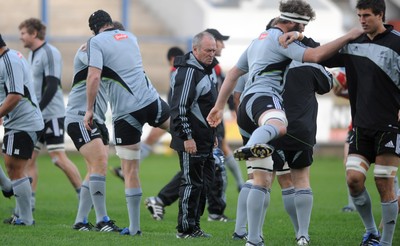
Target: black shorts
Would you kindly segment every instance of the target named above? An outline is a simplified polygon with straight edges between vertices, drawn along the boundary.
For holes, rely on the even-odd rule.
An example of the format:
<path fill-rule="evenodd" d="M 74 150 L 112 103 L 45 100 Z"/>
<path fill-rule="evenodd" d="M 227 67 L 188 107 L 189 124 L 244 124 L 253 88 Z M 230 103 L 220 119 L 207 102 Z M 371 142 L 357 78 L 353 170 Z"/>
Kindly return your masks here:
<path fill-rule="evenodd" d="M 149 105 L 137 111 L 128 114 L 121 117 L 114 122 L 114 139 L 115 145 L 130 145 L 135 144 L 139 142 L 141 137 L 143 125 L 146 123 L 154 127 L 158 127 L 167 120 L 170 116 L 170 112 L 168 104 L 160 98 Z"/>
<path fill-rule="evenodd" d="M 43 145 L 46 145 L 49 152 L 59 150 L 63 150 L 65 149 L 64 142 L 64 123 L 65 117 L 60 117 L 62 118 L 54 118 L 49 120 L 45 120 L 45 123 L 44 121 L 45 126 L 43 130 L 40 138 L 36 144 L 35 146 L 35 150 L 40 151 Z"/>
<path fill-rule="evenodd" d="M 258 93 L 250 94 L 245 97 L 239 106 L 237 117 L 237 120 L 240 132 L 242 136 L 244 146 L 247 143 L 253 131 L 259 127 L 258 124 L 259 117 L 266 111 L 272 109 L 276 109 L 283 110 L 283 106 L 281 101 L 277 97 L 270 95 Z"/>
<path fill-rule="evenodd" d="M 313 149 L 309 149 L 297 151 L 281 150 L 275 150 L 272 155 L 272 156 L 274 163 L 274 171 L 282 171 L 285 163 L 286 161 L 291 170 L 292 169 L 299 169 L 307 167 L 312 165 L 313 159 Z"/>
<path fill-rule="evenodd" d="M 5 129 L 3 140 L 2 151 L 5 155 L 12 156 L 23 159 L 31 159 L 35 143 L 36 143 L 42 131 L 34 132 L 16 131 L 8 129 Z"/>
<path fill-rule="evenodd" d="M 393 154 L 400 157 L 400 134 L 393 132 L 387 132 L 376 130 L 367 129 L 358 127 L 353 127 L 352 133 L 350 138 L 349 147 L 349 154 L 355 154 L 360 155 L 364 157 L 371 163 L 375 163 L 375 157 L 387 153 Z"/>
<path fill-rule="evenodd" d="M 97 138 L 101 138 L 103 142 L 104 146 L 109 144 L 109 133 L 107 128 L 105 124 L 99 124 L 95 121 L 93 121 L 92 130 L 92 131 L 87 130 L 85 127 L 83 122 L 73 122 L 67 125 L 67 131 L 73 142 L 78 151 L 82 146 L 91 141 Z"/>

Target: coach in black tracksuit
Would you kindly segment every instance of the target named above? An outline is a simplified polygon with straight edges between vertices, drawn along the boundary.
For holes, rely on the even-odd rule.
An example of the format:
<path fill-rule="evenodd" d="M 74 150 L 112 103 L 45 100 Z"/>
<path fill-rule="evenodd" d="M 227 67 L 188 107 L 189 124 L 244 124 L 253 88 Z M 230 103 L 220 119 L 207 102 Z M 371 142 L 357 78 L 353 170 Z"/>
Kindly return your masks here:
<path fill-rule="evenodd" d="M 209 236 L 200 229 L 200 217 L 203 213 L 205 208 L 208 185 L 212 183 L 215 168 L 212 152 L 215 142 L 215 129 L 210 127 L 206 120 L 208 114 L 215 103 L 217 96 L 217 92 L 213 81 L 212 69 L 217 63 L 215 58 L 216 44 L 214 37 L 210 33 L 203 32 L 196 35 L 193 39 L 193 52 L 189 52 L 184 56 L 176 57 L 174 65 L 177 69 L 176 73 L 171 79 L 171 134 L 172 136 L 171 147 L 177 151 L 179 156 L 181 170 L 183 174 L 181 178 L 181 184 L 179 190 L 179 212 L 178 216 L 177 237 L 182 238 Z"/>

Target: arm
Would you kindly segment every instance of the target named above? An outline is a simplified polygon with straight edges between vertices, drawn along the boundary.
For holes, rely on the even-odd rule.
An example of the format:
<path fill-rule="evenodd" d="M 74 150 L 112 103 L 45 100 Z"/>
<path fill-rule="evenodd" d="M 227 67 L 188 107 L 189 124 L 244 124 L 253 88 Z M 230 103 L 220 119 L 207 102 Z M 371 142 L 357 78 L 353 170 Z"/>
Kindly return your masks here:
<path fill-rule="evenodd" d="M 345 45 L 350 41 L 357 37 L 358 36 L 353 36 L 349 34 L 346 35 L 341 37 L 335 40 L 321 46 L 314 48 L 310 48 L 306 49 L 306 50 L 303 57 L 303 62 L 312 62 L 317 63 L 326 60 L 332 56 L 336 53 Z"/>
<path fill-rule="evenodd" d="M 9 93 L 11 94 L 8 94 L 0 107 L 0 118 L 4 117 L 6 115 L 14 109 L 22 98 L 22 95 L 14 93 Z"/>
<path fill-rule="evenodd" d="M 94 67 L 89 67 L 88 71 L 87 82 L 87 87 L 86 91 L 87 99 L 87 109 L 85 114 L 84 121 L 85 127 L 89 130 L 91 130 L 90 124 L 91 126 L 93 122 L 94 109 L 95 101 L 98 91 L 100 83 L 101 73 L 102 70 L 99 69 Z"/>
<path fill-rule="evenodd" d="M 354 28 L 343 36 L 328 43 L 315 48 L 307 48 L 303 56 L 303 62 L 307 62 L 318 63 L 328 59 L 336 53 L 345 45 L 349 42 L 360 36 L 363 32 L 363 29 Z M 284 47 L 286 47 L 290 44 L 295 40 L 299 40 L 303 39 L 303 35 L 296 32 L 290 32 L 282 35 L 279 39 L 280 44 Z"/>
<path fill-rule="evenodd" d="M 60 80 L 57 78 L 53 76 L 46 76 L 45 79 L 45 84 L 44 89 L 41 100 L 39 103 L 39 106 L 41 111 L 45 108 L 46 108 L 55 95 L 60 84 Z"/>
<path fill-rule="evenodd" d="M 197 147 L 195 141 L 192 137 L 192 127 L 191 123 L 189 119 L 189 115 L 191 110 L 191 106 L 194 100 L 195 94 L 195 90 L 196 84 L 193 77 L 187 75 L 192 73 L 193 69 L 189 68 L 185 70 L 182 70 L 175 75 L 173 89 L 171 95 L 171 116 L 172 124 L 171 124 L 174 128 L 173 130 L 178 133 L 178 137 L 184 141 L 184 147 L 186 152 L 193 154 L 197 152 Z"/>
<path fill-rule="evenodd" d="M 191 106 L 194 100 L 195 94 L 195 82 L 193 77 L 186 75 L 192 73 L 187 70 L 193 70 L 188 68 L 185 72 L 183 69 L 175 75 L 175 83 L 173 84 L 171 96 L 171 120 L 173 123 L 174 131 L 178 133 L 178 137 L 184 140 L 192 139 L 192 126 L 189 117 L 191 110 Z"/>
<path fill-rule="evenodd" d="M 237 81 L 238 78 L 247 72 L 243 71 L 236 66 L 234 66 L 228 73 L 223 83 L 217 99 L 217 101 L 215 105 L 211 110 L 207 118 L 207 120 L 210 125 L 210 126 L 215 127 L 220 123 L 222 119 L 224 106 L 225 106 L 229 97 L 232 93 L 236 85 Z"/>
<path fill-rule="evenodd" d="M 23 81 L 24 81 L 24 68 L 21 62 L 19 62 L 15 59 L 10 59 L 8 65 L 7 69 L 0 70 L 0 76 L 5 80 L 4 89 L 8 92 L 4 100 L 0 106 L 0 118 L 2 118 L 13 110 L 17 106 L 19 102 L 22 98 L 25 90 Z"/>
<path fill-rule="evenodd" d="M 349 99 L 348 90 L 347 88 L 344 88 L 340 86 L 334 86 L 332 89 L 335 95 L 339 97 L 346 98 L 344 99 Z"/>

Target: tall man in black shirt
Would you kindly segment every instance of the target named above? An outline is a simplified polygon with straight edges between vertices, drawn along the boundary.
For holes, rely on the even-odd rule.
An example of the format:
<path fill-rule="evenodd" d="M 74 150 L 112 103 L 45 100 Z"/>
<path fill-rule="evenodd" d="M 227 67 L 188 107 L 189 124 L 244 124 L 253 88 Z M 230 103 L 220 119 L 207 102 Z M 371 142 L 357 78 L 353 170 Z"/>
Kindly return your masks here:
<path fill-rule="evenodd" d="M 398 207 L 397 198 L 394 191 L 394 181 L 400 161 L 400 136 L 399 132 L 400 110 L 400 35 L 397 31 L 393 30 L 393 26 L 384 24 L 385 18 L 385 2 L 381 0 L 358 0 L 356 7 L 359 21 L 364 31 L 362 35 L 345 46 L 334 59 L 333 66 L 344 66 L 346 70 L 353 127 L 352 136 L 350 140 L 349 153 L 346 164 L 346 178 L 352 199 L 366 229 L 361 245 L 392 245 L 392 241 L 398 214 Z M 375 162 L 374 173 L 375 182 L 379 193 L 382 209 L 382 219 L 383 227 L 381 237 L 373 217 L 371 199 L 365 186 L 366 174 L 371 164 Z"/>

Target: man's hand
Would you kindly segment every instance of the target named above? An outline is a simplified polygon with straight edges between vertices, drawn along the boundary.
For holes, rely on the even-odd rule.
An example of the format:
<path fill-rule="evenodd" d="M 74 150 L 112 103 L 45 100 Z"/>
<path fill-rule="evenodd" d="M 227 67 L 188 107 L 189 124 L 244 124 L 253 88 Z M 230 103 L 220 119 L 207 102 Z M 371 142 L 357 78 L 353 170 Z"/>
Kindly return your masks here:
<path fill-rule="evenodd" d="M 298 32 L 292 31 L 294 32 L 289 32 L 282 34 L 279 38 L 279 42 L 282 47 L 287 48 L 289 44 L 290 44 L 299 38 L 300 33 Z"/>
<path fill-rule="evenodd" d="M 348 89 L 340 86 L 334 86 L 332 89 L 332 90 L 336 96 L 341 97 L 348 99 L 349 99 Z"/>
<path fill-rule="evenodd" d="M 348 35 L 350 38 L 350 40 L 353 40 L 357 38 L 364 33 L 364 30 L 360 28 L 356 27 L 354 28 L 353 28 L 345 35 Z"/>
<path fill-rule="evenodd" d="M 196 154 L 197 150 L 196 141 L 195 143 L 194 139 L 187 139 L 189 140 L 185 140 L 184 143 L 185 152 L 186 152 L 190 154 Z"/>
<path fill-rule="evenodd" d="M 87 110 L 84 117 L 84 124 L 86 129 L 91 131 L 92 130 L 91 127 L 93 124 L 93 111 L 89 110 Z"/>
<path fill-rule="evenodd" d="M 214 107 L 213 107 L 207 117 L 207 120 L 209 124 L 211 127 L 215 127 L 219 124 L 221 123 L 223 115 L 223 109 L 218 109 Z"/>

